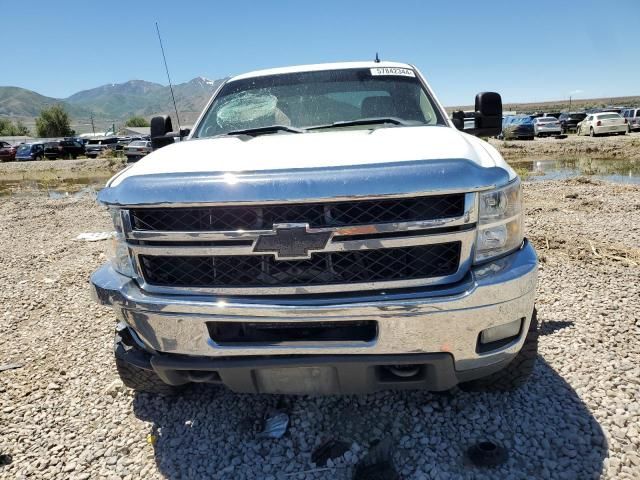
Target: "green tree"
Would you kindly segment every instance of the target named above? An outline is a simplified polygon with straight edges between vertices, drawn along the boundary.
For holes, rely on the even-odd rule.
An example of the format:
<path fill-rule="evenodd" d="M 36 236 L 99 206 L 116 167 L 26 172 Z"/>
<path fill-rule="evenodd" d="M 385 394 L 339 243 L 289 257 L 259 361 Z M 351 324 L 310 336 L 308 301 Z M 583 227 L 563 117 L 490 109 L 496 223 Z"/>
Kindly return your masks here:
<path fill-rule="evenodd" d="M 125 125 L 128 127 L 149 127 L 150 123 L 144 118 L 140 116 L 133 116 L 126 121 Z"/>
<path fill-rule="evenodd" d="M 0 135 L 7 136 L 29 136 L 30 132 L 23 122 L 19 120 L 14 124 L 8 119 L 0 119 Z"/>
<path fill-rule="evenodd" d="M 12 122 L 9 120 L 0 118 L 0 135 L 7 136 L 12 135 L 8 132 L 12 126 Z"/>
<path fill-rule="evenodd" d="M 17 136 L 30 136 L 31 134 L 30 130 L 26 127 L 22 121 L 18 120 L 15 124 L 14 131 L 15 131 L 14 135 Z"/>
<path fill-rule="evenodd" d="M 58 137 L 71 136 L 73 132 L 70 127 L 70 117 L 62 105 L 58 104 L 42 110 L 38 118 L 36 118 L 36 130 L 39 137 Z"/>

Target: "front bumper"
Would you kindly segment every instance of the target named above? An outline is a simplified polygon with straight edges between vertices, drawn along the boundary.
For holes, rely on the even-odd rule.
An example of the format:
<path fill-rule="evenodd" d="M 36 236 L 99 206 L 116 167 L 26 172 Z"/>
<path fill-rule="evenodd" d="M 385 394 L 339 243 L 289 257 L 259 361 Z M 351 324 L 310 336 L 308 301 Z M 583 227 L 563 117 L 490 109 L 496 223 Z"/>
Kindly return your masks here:
<path fill-rule="evenodd" d="M 93 296 L 100 304 L 113 306 L 119 318 L 135 332 L 137 341 L 159 362 L 167 358 L 227 359 L 245 357 L 270 358 L 281 356 L 355 355 L 392 355 L 444 353 L 452 357 L 454 370 L 458 372 L 498 365 L 510 361 L 521 348 L 533 311 L 538 259 L 533 248 L 526 240 L 519 250 L 500 259 L 475 267 L 465 279 L 452 285 L 411 290 L 352 294 L 334 296 L 259 298 L 226 298 L 218 296 L 166 295 L 151 294 L 141 290 L 135 281 L 116 273 L 108 263 L 94 273 L 91 279 Z M 217 345 L 209 334 L 208 321 L 268 323 L 363 321 L 376 321 L 378 334 L 370 341 L 347 341 L 271 342 L 267 344 Z M 480 331 L 518 319 L 524 319 L 519 337 L 488 352 L 477 350 Z"/>

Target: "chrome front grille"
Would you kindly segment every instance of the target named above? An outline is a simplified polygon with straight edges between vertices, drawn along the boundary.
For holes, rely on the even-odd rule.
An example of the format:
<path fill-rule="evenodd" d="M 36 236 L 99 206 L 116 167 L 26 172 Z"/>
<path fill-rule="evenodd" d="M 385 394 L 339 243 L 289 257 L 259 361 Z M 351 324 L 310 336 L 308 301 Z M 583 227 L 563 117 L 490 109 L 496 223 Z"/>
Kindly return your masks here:
<path fill-rule="evenodd" d="M 283 295 L 325 293 L 413 287 L 454 282 L 462 278 L 470 267 L 477 218 L 476 193 L 390 198 L 302 204 L 230 205 L 164 208 L 151 207 L 122 210 L 125 233 L 141 287 L 150 292 L 165 293 L 249 295 Z M 299 258 L 258 248 L 259 241 L 282 233 L 282 229 L 298 229 L 328 240 Z"/>

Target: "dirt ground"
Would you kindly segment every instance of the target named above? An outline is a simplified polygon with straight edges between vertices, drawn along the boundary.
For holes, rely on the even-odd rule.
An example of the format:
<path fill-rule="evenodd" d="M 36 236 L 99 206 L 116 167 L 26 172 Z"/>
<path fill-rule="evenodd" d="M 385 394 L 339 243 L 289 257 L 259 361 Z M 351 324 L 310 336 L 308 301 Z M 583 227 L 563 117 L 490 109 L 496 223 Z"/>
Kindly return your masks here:
<path fill-rule="evenodd" d="M 77 178 L 96 177 L 107 177 L 117 172 L 126 166 L 126 160 L 119 158 L 108 158 L 102 159 L 98 158 L 96 159 L 58 160 L 52 160 L 21 162 L 6 162 L 0 163 L 0 182 L 4 182 L 26 180 L 65 180 Z"/>
<path fill-rule="evenodd" d="M 108 214 L 88 198 L 4 198 L 0 205 L 0 365 L 17 367 L 0 371 L 0 478 L 121 479 L 154 478 L 306 478 L 349 479 L 355 462 L 364 455 L 374 439 L 387 435 L 394 441 L 394 460 L 403 478 L 611 478 L 640 479 L 640 323 L 640 186 L 615 185 L 582 179 L 525 183 L 527 235 L 536 246 L 541 262 L 537 301 L 541 325 L 540 355 L 533 377 L 523 389 L 508 395 L 460 393 L 445 397 L 422 392 L 383 392 L 362 397 L 281 397 L 241 395 L 198 386 L 174 400 L 133 393 L 120 385 L 113 363 L 112 343 L 115 318 L 111 310 L 94 304 L 89 295 L 88 275 L 105 261 L 105 242 L 75 242 L 78 233 L 111 230 Z M 472 442 L 489 437 L 509 449 L 509 461 L 497 470 L 488 471 L 468 466 L 463 460 L 465 450 Z M 286 404 L 291 418 L 289 433 L 279 441 L 256 439 L 254 421 L 276 405 Z M 310 462 L 311 451 L 329 435 L 349 442 L 351 449 L 327 468 L 319 468 Z"/>
<path fill-rule="evenodd" d="M 489 139 L 489 143 L 495 146 L 507 161 L 527 159 L 560 159 L 568 157 L 572 158 L 615 159 L 640 159 L 640 132 L 633 132 L 632 134 L 601 137 L 578 136 L 571 134 L 564 138 L 557 139 L 552 137 L 537 138 L 531 141 L 519 140 L 504 140 Z"/>

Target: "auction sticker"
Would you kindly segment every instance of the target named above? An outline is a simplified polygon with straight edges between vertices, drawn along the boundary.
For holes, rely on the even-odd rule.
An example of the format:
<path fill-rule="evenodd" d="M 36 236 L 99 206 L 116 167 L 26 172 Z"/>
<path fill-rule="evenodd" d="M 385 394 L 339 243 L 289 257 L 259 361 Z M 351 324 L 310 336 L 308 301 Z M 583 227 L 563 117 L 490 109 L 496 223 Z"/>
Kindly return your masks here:
<path fill-rule="evenodd" d="M 404 68 L 398 67 L 376 67 L 370 69 L 371 75 L 374 76 L 398 76 L 415 77 L 415 72 L 411 69 Z"/>

